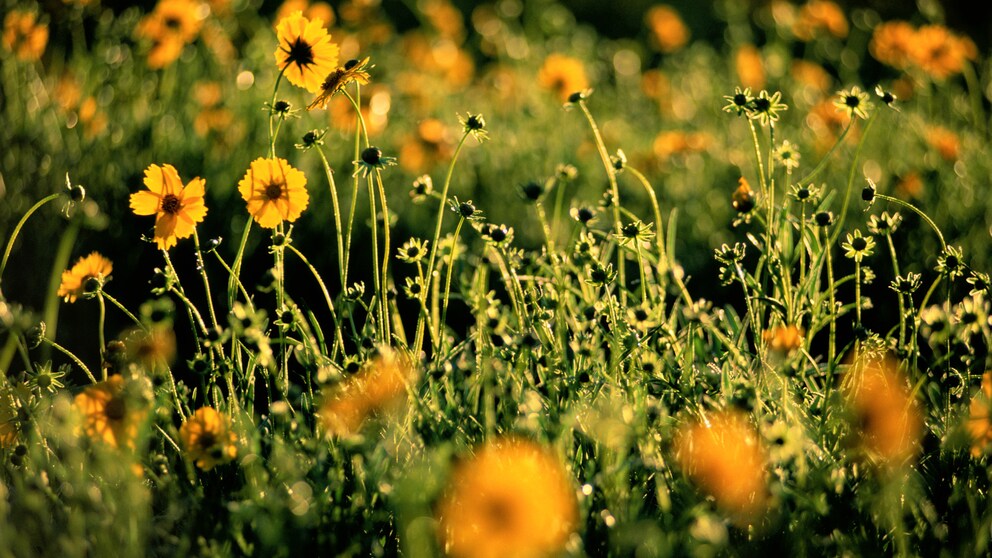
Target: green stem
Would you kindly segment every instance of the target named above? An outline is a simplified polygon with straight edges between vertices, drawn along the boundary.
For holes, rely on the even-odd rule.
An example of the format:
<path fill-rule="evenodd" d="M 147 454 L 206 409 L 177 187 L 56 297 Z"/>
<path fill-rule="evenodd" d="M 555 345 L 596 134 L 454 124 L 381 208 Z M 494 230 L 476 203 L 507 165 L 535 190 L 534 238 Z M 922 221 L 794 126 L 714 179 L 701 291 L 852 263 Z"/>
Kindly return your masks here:
<path fill-rule="evenodd" d="M 29 209 L 17 223 L 6 246 L 2 261 L 0 261 L 0 285 L 2 285 L 2 277 L 7 265 L 9 257 L 13 247 L 14 243 L 18 236 L 22 228 L 30 216 L 47 203 L 54 200 L 63 194 L 60 193 L 54 193 L 40 200 Z"/>
<path fill-rule="evenodd" d="M 842 143 L 854 124 L 854 119 L 852 118 L 847 125 L 832 147 L 811 172 L 799 179 L 796 183 L 801 185 L 813 180 L 816 177 L 825 169 L 827 163 L 835 151 Z"/>
<path fill-rule="evenodd" d="M 453 239 L 447 267 L 444 294 L 442 299 L 441 328 L 446 322 L 446 318 L 450 292 L 450 288 L 459 237 L 465 218 L 460 216 L 459 220 L 456 226 Z M 440 326 L 435 337 L 439 339 L 441 334 Z"/>
<path fill-rule="evenodd" d="M 196 264 L 201 276 L 204 286 L 208 309 L 212 324 L 215 330 L 220 330 L 214 307 L 208 276 L 205 269 L 205 263 L 203 258 L 197 231 L 194 226 L 194 242 L 196 253 Z"/>
<path fill-rule="evenodd" d="M 829 239 L 828 245 L 833 246 L 840 235 L 845 221 L 853 187 L 854 177 L 858 166 L 858 162 L 860 155 L 868 137 L 868 133 L 876 119 L 878 112 L 874 112 L 869 118 L 854 153 L 849 171 L 844 201 L 841 211 L 838 217 L 838 221 L 834 227 L 834 232 Z"/>
<path fill-rule="evenodd" d="M 102 361 L 104 358 L 106 348 L 105 335 L 104 330 L 105 326 L 106 308 L 102 288 L 97 291 L 97 297 L 99 309 L 98 328 L 98 339 L 100 347 L 99 351 L 99 355 Z M 104 373 L 104 380 L 106 379 L 105 372 Z"/>
<path fill-rule="evenodd" d="M 125 307 L 115 298 L 105 291 L 101 291 L 102 296 L 108 300 L 119 309 L 140 328 L 147 333 L 148 329 L 136 318 L 136 316 Z"/>
<path fill-rule="evenodd" d="M 317 270 L 299 250 L 291 245 L 287 245 L 287 248 L 298 257 L 311 272 L 318 283 L 320 287 L 332 317 L 336 338 L 336 342 L 340 347 L 343 354 L 345 350 L 344 339 L 333 301 L 326 286 Z M 335 354 L 337 349 L 334 349 Z"/>
<path fill-rule="evenodd" d="M 391 344 L 391 329 L 388 291 L 389 287 L 388 264 L 391 254 L 391 243 L 390 216 L 385 189 L 381 177 L 380 171 L 376 168 L 375 175 L 375 184 L 377 187 L 382 208 L 383 220 L 383 253 L 381 275 L 382 286 L 381 297 L 381 302 L 384 330 L 384 342 Z M 373 186 L 370 181 L 370 188 Z"/>
<path fill-rule="evenodd" d="M 288 66 L 288 64 L 281 69 L 274 86 L 269 106 L 268 133 L 269 136 L 270 158 L 275 158 L 275 146 L 276 136 L 278 132 L 273 130 L 273 122 L 276 115 L 275 106 L 277 93 L 283 76 Z"/>
<path fill-rule="evenodd" d="M 80 367 L 94 385 L 97 381 L 95 377 L 87 366 L 74 354 L 54 341 L 46 338 L 45 342 L 71 359 L 76 365 Z"/>
<path fill-rule="evenodd" d="M 318 145 L 317 150 L 320 156 L 330 189 L 338 248 L 339 275 L 342 288 L 346 287 L 345 266 L 345 248 L 338 194 L 332 170 L 324 153 Z"/>
<path fill-rule="evenodd" d="M 381 269 L 376 264 L 379 260 L 378 229 L 376 203 L 374 187 L 372 182 L 372 178 L 369 174 L 366 179 L 370 205 L 369 209 L 371 224 L 371 241 L 373 268 L 373 275 L 375 290 L 375 298 L 378 302 L 374 305 L 379 307 L 378 313 L 379 315 L 378 325 L 380 342 L 388 342 L 388 338 L 385 335 L 385 325 L 383 322 L 388 318 L 381 303 L 384 296 L 382 281 L 380 274 Z"/>
<path fill-rule="evenodd" d="M 244 252 L 252 225 L 253 219 L 248 219 L 246 223 L 235 259 L 233 263 L 228 286 L 228 293 L 229 307 L 233 307 L 236 297 L 236 285 L 240 285 L 240 273 Z M 246 298 L 246 302 L 251 303 L 243 286 L 241 288 Z"/>
<path fill-rule="evenodd" d="M 224 269 L 228 272 L 230 281 L 232 281 L 241 292 L 244 297 L 246 303 L 252 312 L 254 312 L 254 305 L 246 289 L 243 284 L 234 273 L 230 266 L 226 263 L 216 250 L 213 253 Z M 230 305 L 233 306 L 233 301 Z"/>
<path fill-rule="evenodd" d="M 934 221 L 930 218 L 922 211 L 913 205 L 900 199 L 886 195 L 876 193 L 875 197 L 879 199 L 899 205 L 914 212 L 929 225 L 936 234 L 942 246 L 942 250 L 946 252 L 947 248 L 944 236 Z"/>
<path fill-rule="evenodd" d="M 81 220 L 77 218 L 72 220 L 61 236 L 52 264 L 47 290 L 43 315 L 47 327 L 45 336 L 49 339 L 55 339 L 58 327 L 60 304 L 58 294 L 61 278 L 61 271 L 67 268 L 72 249 L 79 232 Z M 49 352 L 48 345 L 43 345 L 42 358 L 47 360 Z"/>
<path fill-rule="evenodd" d="M 899 318 L 899 330 L 898 347 L 903 347 L 905 339 L 905 311 L 903 294 L 897 291 Z M 894 244 L 890 234 L 885 234 L 893 268 L 893 273 L 896 277 L 900 275 L 900 269 L 898 264 L 898 260 Z"/>

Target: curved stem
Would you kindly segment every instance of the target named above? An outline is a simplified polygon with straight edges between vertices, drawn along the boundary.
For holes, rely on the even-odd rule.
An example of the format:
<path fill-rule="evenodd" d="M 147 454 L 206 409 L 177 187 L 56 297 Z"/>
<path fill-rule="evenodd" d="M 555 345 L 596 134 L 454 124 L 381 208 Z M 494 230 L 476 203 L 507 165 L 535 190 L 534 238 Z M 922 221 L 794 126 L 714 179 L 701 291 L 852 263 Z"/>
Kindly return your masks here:
<path fill-rule="evenodd" d="M 336 339 L 336 343 L 341 347 L 343 353 L 345 349 L 343 335 L 332 299 L 326 286 L 317 270 L 299 250 L 292 245 L 287 245 L 287 248 L 298 257 L 311 272 L 318 283 L 327 304 L 333 320 Z"/>
<path fill-rule="evenodd" d="M 886 195 L 876 193 L 875 197 L 879 199 L 897 204 L 910 210 L 917 214 L 919 216 L 933 229 L 942 245 L 942 250 L 946 252 L 947 246 L 942 233 L 933 220 L 927 216 L 924 212 L 913 205 L 900 199 Z"/>
<path fill-rule="evenodd" d="M 450 288 L 457 248 L 458 240 L 465 218 L 460 216 L 455 230 L 447 266 L 444 294 L 442 300 L 442 306 L 440 326 L 436 337 L 440 339 L 440 330 L 446 322 L 446 318 L 450 292 Z"/>
<path fill-rule="evenodd" d="M 22 217 L 16 225 L 6 246 L 0 266 L 0 285 L 2 285 L 2 277 L 7 265 L 9 257 L 15 241 L 24 225 L 31 215 L 46 204 L 62 195 L 61 193 L 55 193 L 44 198 L 35 203 Z"/>
<path fill-rule="evenodd" d="M 278 132 L 273 130 L 273 121 L 276 115 L 275 108 L 276 96 L 283 76 L 289 64 L 283 67 L 277 77 L 273 90 L 269 106 L 268 133 L 269 136 L 270 158 L 275 158 L 275 143 Z"/>
<path fill-rule="evenodd" d="M 384 331 L 384 341 L 390 344 L 391 334 L 391 330 L 388 289 L 389 291 L 388 264 L 391 254 L 390 215 L 384 186 L 381 177 L 381 172 L 377 169 L 375 171 L 375 184 L 377 187 L 382 208 L 383 220 L 383 255 L 381 267 L 381 279 L 382 283 L 381 300 Z M 370 181 L 370 189 L 372 185 Z"/>
<path fill-rule="evenodd" d="M 76 365 L 80 367 L 94 385 L 97 381 L 95 377 L 87 366 L 74 354 L 53 340 L 46 339 L 45 342 L 71 359 Z"/>
<path fill-rule="evenodd" d="M 252 225 L 253 219 L 249 218 L 246 223 L 235 259 L 232 265 L 231 273 L 228 286 L 228 293 L 229 307 L 233 307 L 236 296 L 236 285 L 241 285 L 240 277 L 240 273 L 244 252 Z M 243 286 L 240 286 L 246 298 L 246 302 L 251 303 Z"/>
<path fill-rule="evenodd" d="M 205 269 L 205 265 L 199 240 L 198 233 L 194 226 L 194 244 L 196 252 L 196 265 L 200 273 L 204 286 L 208 309 L 212 324 L 215 330 L 220 330 L 214 307 L 209 280 Z"/>
<path fill-rule="evenodd" d="M 803 184 L 812 180 L 819 175 L 826 166 L 826 164 L 836 150 L 841 144 L 853 126 L 854 119 L 852 118 L 834 144 L 824 157 L 823 156 L 817 166 L 809 173 L 798 180 L 795 184 Z"/>
<path fill-rule="evenodd" d="M 332 170 L 322 149 L 317 145 L 317 151 L 320 156 L 330 189 L 338 248 L 339 275 L 342 288 L 346 287 L 345 278 L 345 249 L 341 217 L 338 194 Z"/>
<path fill-rule="evenodd" d="M 838 217 L 838 221 L 834 227 L 834 233 L 830 236 L 828 244 L 830 246 L 835 245 L 837 238 L 841 235 L 843 225 L 845 221 L 853 187 L 854 177 L 858 164 L 859 157 L 868 137 L 868 133 L 876 119 L 878 113 L 874 112 L 869 118 L 858 143 L 851 161 L 844 201 L 841 211 Z"/>
<path fill-rule="evenodd" d="M 115 298 L 105 291 L 101 291 L 102 296 L 109 300 L 113 304 L 132 320 L 137 326 L 147 333 L 148 329 L 136 318 L 136 316 L 125 307 Z"/>

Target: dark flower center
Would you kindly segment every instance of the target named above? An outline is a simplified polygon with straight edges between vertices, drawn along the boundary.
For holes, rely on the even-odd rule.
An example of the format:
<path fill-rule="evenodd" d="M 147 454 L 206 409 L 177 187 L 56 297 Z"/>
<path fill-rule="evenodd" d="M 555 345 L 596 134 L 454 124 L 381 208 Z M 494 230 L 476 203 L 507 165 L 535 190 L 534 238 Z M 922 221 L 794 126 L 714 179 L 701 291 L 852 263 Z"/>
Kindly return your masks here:
<path fill-rule="evenodd" d="M 463 217 L 468 218 L 472 216 L 475 213 L 476 209 L 472 204 L 468 203 L 461 203 L 459 206 L 459 212 Z"/>
<path fill-rule="evenodd" d="M 215 445 L 217 441 L 215 435 L 211 432 L 205 432 L 200 435 L 198 442 L 198 445 L 202 448 L 206 449 L 211 448 Z"/>
<path fill-rule="evenodd" d="M 168 214 L 174 215 L 178 213 L 181 208 L 181 203 L 178 197 L 173 194 L 167 194 L 162 200 L 162 211 Z"/>
<path fill-rule="evenodd" d="M 296 39 L 296 41 L 290 45 L 288 53 L 288 62 L 297 64 L 301 69 L 305 66 L 313 64 L 314 60 L 312 46 L 306 42 L 301 37 Z"/>
<path fill-rule="evenodd" d="M 265 187 L 264 195 L 268 200 L 273 201 L 281 198 L 284 186 L 284 182 L 273 182 Z"/>
<path fill-rule="evenodd" d="M 372 146 L 374 147 L 369 147 L 362 151 L 361 158 L 363 162 L 369 165 L 375 166 L 380 164 L 382 155 L 382 151 L 376 147 Z"/>
<path fill-rule="evenodd" d="M 946 266 L 950 269 L 954 269 L 958 267 L 959 261 L 957 257 L 953 255 L 949 255 L 946 259 Z"/>
<path fill-rule="evenodd" d="M 801 200 L 805 200 L 810 198 L 811 194 L 810 190 L 807 188 L 800 188 L 797 193 L 797 197 Z"/>
<path fill-rule="evenodd" d="M 748 100 L 747 96 L 742 93 L 734 94 L 733 102 L 736 106 L 741 107 L 745 106 L 747 104 Z"/>
<path fill-rule="evenodd" d="M 754 107 L 757 112 L 768 112 L 771 107 L 771 102 L 767 99 L 762 98 L 758 98 L 754 100 Z"/>
<path fill-rule="evenodd" d="M 484 514 L 488 521 L 489 526 L 496 531 L 507 530 L 510 526 L 512 514 L 511 507 L 504 499 L 493 498 L 484 503 Z"/>
<path fill-rule="evenodd" d="M 595 268 L 591 273 L 591 280 L 597 283 L 602 283 L 606 281 L 608 277 L 606 271 L 599 268 Z"/>
<path fill-rule="evenodd" d="M 639 231 L 638 226 L 632 223 L 631 224 L 625 225 L 622 230 L 624 236 L 628 238 L 634 238 L 638 235 Z"/>
<path fill-rule="evenodd" d="M 107 418 L 111 420 L 120 420 L 124 418 L 126 411 L 125 402 L 121 399 L 116 397 L 108 401 L 105 407 L 104 413 Z"/>
<path fill-rule="evenodd" d="M 582 208 L 578 210 L 578 218 L 582 223 L 586 223 L 592 219 L 593 215 L 592 211 L 587 208 Z"/>
<path fill-rule="evenodd" d="M 867 246 L 867 241 L 863 238 L 860 237 L 853 239 L 852 244 L 851 242 L 852 248 L 856 251 L 860 251 L 864 250 Z"/>
<path fill-rule="evenodd" d="M 856 96 L 852 95 L 848 95 L 845 99 L 845 104 L 849 107 L 853 108 L 857 108 L 860 104 L 860 99 Z"/>
<path fill-rule="evenodd" d="M 408 247 L 406 252 L 408 257 L 414 257 L 419 253 L 419 249 L 418 248 L 414 246 L 409 246 L 411 247 Z"/>
<path fill-rule="evenodd" d="M 180 19 L 170 16 L 165 18 L 164 18 L 163 22 L 167 28 L 174 31 L 179 29 L 181 25 Z"/>
<path fill-rule="evenodd" d="M 638 321 L 645 321 L 648 317 L 648 316 L 647 312 L 643 309 L 638 308 L 640 309 L 635 310 L 634 315 L 635 319 Z"/>

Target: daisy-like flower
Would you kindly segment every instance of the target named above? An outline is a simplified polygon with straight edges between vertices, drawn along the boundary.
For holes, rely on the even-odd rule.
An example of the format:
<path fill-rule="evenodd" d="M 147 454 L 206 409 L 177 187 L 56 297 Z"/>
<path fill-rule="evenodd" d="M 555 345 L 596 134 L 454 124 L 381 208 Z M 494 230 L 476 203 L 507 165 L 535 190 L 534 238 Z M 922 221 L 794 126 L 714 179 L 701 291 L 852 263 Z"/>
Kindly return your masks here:
<path fill-rule="evenodd" d="M 767 506 L 766 454 L 758 434 L 742 414 L 725 411 L 707 417 L 706 421 L 683 426 L 679 432 L 676 444 L 677 452 L 676 456 L 680 467 L 699 487 L 714 497 L 718 505 L 726 512 L 744 521 L 751 521 L 764 512 Z"/>
<path fill-rule="evenodd" d="M 889 288 L 901 294 L 910 295 L 920 288 L 922 284 L 922 274 L 910 272 L 905 276 L 896 276 L 891 282 Z"/>
<path fill-rule="evenodd" d="M 787 105 L 781 102 L 781 92 L 777 91 L 770 95 L 766 90 L 762 90 L 757 97 L 752 100 L 751 105 L 751 109 L 748 114 L 751 119 L 758 120 L 762 126 L 767 126 L 778 120 L 780 116 L 779 113 L 788 109 Z"/>
<path fill-rule="evenodd" d="M 876 244 L 872 236 L 863 236 L 860 230 L 856 229 L 853 234 L 849 233 L 846 236 L 846 242 L 842 243 L 841 247 L 845 250 L 845 256 L 852 259 L 860 263 L 864 258 L 872 255 Z"/>
<path fill-rule="evenodd" d="M 856 117 L 866 119 L 871 108 L 870 98 L 868 92 L 861 90 L 858 86 L 854 86 L 848 90 L 838 91 L 834 104 L 838 111 L 847 112 L 850 118 Z"/>
<path fill-rule="evenodd" d="M 113 268 L 112 262 L 97 252 L 93 252 L 87 256 L 82 257 L 69 270 L 62 272 L 61 284 L 57 294 L 67 302 L 72 303 L 85 294 L 93 292 L 108 280 Z M 87 285 L 91 278 L 99 282 L 95 285 L 91 284 Z"/>
<path fill-rule="evenodd" d="M 336 70 L 340 48 L 331 41 L 331 37 L 324 28 L 322 19 L 308 20 L 298 10 L 280 21 L 276 28 L 279 45 L 274 54 L 277 66 L 283 71 L 289 82 L 314 94 L 321 93 L 324 78 Z"/>
<path fill-rule="evenodd" d="M 237 456 L 237 436 L 231 429 L 231 422 L 229 417 L 210 407 L 201 407 L 180 427 L 180 438 L 189 457 L 201 470 L 208 471 L 217 465 L 231 461 Z"/>
<path fill-rule="evenodd" d="M 869 218 L 868 225 L 868 229 L 871 233 L 885 236 L 893 234 L 898 228 L 902 221 L 902 216 L 898 211 L 891 214 L 886 211 L 879 215 L 873 215 Z"/>
<path fill-rule="evenodd" d="M 888 90 L 883 89 L 880 85 L 876 85 L 875 92 L 881 102 L 890 108 L 898 112 L 899 108 L 895 104 L 897 98 L 895 94 Z"/>
<path fill-rule="evenodd" d="M 488 133 L 486 129 L 486 121 L 482 114 L 470 114 L 464 116 L 458 115 L 459 122 L 462 126 L 465 133 L 469 133 L 480 143 L 488 139 Z"/>
<path fill-rule="evenodd" d="M 336 94 L 342 91 L 352 82 L 364 85 L 369 83 L 370 77 L 368 70 L 375 66 L 368 65 L 370 57 L 366 57 L 360 61 L 354 60 L 348 61 L 345 65 L 334 70 L 326 76 L 320 86 L 320 91 L 317 96 L 307 107 L 308 111 L 317 108 L 326 108 L 328 101 Z"/>
<path fill-rule="evenodd" d="M 398 249 L 397 257 L 402 261 L 408 263 L 418 263 L 428 254 L 427 241 L 416 238 L 411 238 Z"/>
<path fill-rule="evenodd" d="M 793 185 L 790 189 L 790 196 L 800 203 L 813 203 L 818 200 L 822 191 L 822 189 L 811 183 L 805 186 L 799 184 Z"/>
<path fill-rule="evenodd" d="M 60 389 L 65 387 L 61 380 L 67 373 L 68 369 L 68 365 L 64 365 L 54 370 L 52 364 L 49 360 L 48 362 L 41 364 L 36 364 L 33 371 L 29 374 L 29 378 L 26 385 L 33 391 L 40 393 L 45 392 L 55 393 Z"/>
<path fill-rule="evenodd" d="M 792 170 L 797 169 L 800 163 L 801 155 L 796 149 L 796 146 L 787 140 L 784 140 L 774 151 L 775 160 L 787 168 Z"/>
<path fill-rule="evenodd" d="M 965 266 L 963 256 L 963 250 L 957 246 L 948 246 L 944 252 L 938 257 L 937 266 L 937 271 L 942 274 L 947 275 L 951 281 L 964 274 Z"/>
<path fill-rule="evenodd" d="M 555 455 L 541 446 L 526 440 L 509 438 L 490 442 L 456 465 L 451 480 L 437 509 L 440 537 L 447 555 L 458 558 L 538 557 L 556 555 L 562 551 L 578 523 L 578 510 L 572 478 Z"/>
<path fill-rule="evenodd" d="M 149 189 L 133 193 L 130 197 L 130 207 L 136 215 L 145 216 L 156 215 L 154 239 L 160 249 L 166 250 L 176 245 L 178 239 L 187 238 L 193 235 L 196 225 L 205 218 L 207 211 L 204 201 L 204 192 L 205 180 L 198 177 L 193 179 L 184 187 L 176 169 L 171 165 L 166 164 L 161 166 L 152 163 L 145 171 L 144 184 Z"/>
<path fill-rule="evenodd" d="M 393 166 L 397 164 L 397 160 L 395 157 L 385 156 L 379 148 L 374 146 L 370 146 L 363 150 L 360 155 L 360 159 L 354 162 L 356 169 L 353 176 L 360 174 L 364 177 L 377 170 L 381 170 L 388 166 Z"/>
<path fill-rule="evenodd" d="M 733 113 L 739 116 L 745 114 L 749 111 L 753 99 L 750 88 L 744 88 L 736 87 L 733 95 L 723 96 L 727 103 L 721 110 L 729 113 Z"/>
<path fill-rule="evenodd" d="M 239 191 L 246 202 L 248 211 L 260 226 L 272 229 L 284 221 L 293 222 L 300 216 L 309 203 L 309 194 L 305 187 L 307 180 L 303 172 L 289 165 L 285 159 L 258 158 L 250 164 L 250 168 L 239 183 Z"/>
<path fill-rule="evenodd" d="M 145 415 L 144 411 L 138 407 L 137 402 L 127 397 L 124 378 L 118 374 L 104 381 L 88 387 L 74 398 L 74 407 L 83 415 L 83 429 L 90 438 L 104 442 L 113 447 L 133 447 L 139 426 Z"/>

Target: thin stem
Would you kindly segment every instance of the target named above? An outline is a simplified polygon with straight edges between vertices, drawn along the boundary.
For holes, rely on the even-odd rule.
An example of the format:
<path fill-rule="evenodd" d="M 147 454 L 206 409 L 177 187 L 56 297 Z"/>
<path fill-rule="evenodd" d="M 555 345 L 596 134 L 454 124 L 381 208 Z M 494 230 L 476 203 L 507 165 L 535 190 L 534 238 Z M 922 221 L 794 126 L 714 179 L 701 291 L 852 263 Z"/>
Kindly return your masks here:
<path fill-rule="evenodd" d="M 275 158 L 275 143 L 278 132 L 273 130 L 273 121 L 276 115 L 275 106 L 277 93 L 283 76 L 289 65 L 288 64 L 281 69 L 274 86 L 269 106 L 268 133 L 269 136 L 270 158 Z"/>
<path fill-rule="evenodd" d="M 459 237 L 465 218 L 460 216 L 459 220 L 456 226 L 447 265 L 444 294 L 442 300 L 441 322 L 440 320 L 441 328 L 446 322 L 446 318 L 449 300 L 451 282 Z M 440 328 L 439 326 L 436 337 L 440 339 Z"/>
<path fill-rule="evenodd" d="M 660 206 L 654 189 L 645 176 L 640 171 L 627 165 L 626 169 L 636 177 L 648 195 L 651 203 L 655 219 L 656 229 L 656 245 L 659 252 L 659 264 L 664 263 L 665 267 L 658 271 L 663 272 L 671 268 L 671 262 L 668 261 L 668 257 L 665 246 L 665 239 L 662 215 L 660 211 Z"/>
<path fill-rule="evenodd" d="M 335 332 L 336 342 L 340 346 L 343 353 L 345 349 L 343 335 L 332 299 L 326 286 L 317 270 L 297 248 L 290 244 L 286 247 L 298 257 L 311 272 L 314 277 L 317 281 L 320 287 L 331 314 Z"/>
<path fill-rule="evenodd" d="M 102 362 L 106 350 L 105 333 L 104 331 L 105 325 L 106 310 L 102 288 L 97 291 L 97 297 L 99 309 L 98 328 L 97 332 L 98 334 L 98 339 L 100 347 L 99 350 L 99 354 Z M 105 374 L 103 379 L 106 379 Z"/>
<path fill-rule="evenodd" d="M 851 161 L 843 206 L 839 215 L 838 221 L 834 228 L 834 232 L 830 237 L 828 245 L 832 246 L 840 235 L 845 221 L 853 187 L 854 178 L 861 152 L 866 142 L 870 128 L 875 121 L 877 117 L 878 112 L 874 112 L 869 118 L 858 143 Z"/>
<path fill-rule="evenodd" d="M 821 173 L 826 166 L 826 164 L 836 150 L 841 144 L 851 129 L 854 123 L 854 119 L 853 118 L 849 120 L 847 125 L 831 148 L 812 171 L 798 180 L 795 184 L 804 184 L 811 181 Z"/>
<path fill-rule="evenodd" d="M 332 170 L 324 153 L 318 145 L 316 148 L 322 162 L 329 185 L 331 195 L 336 234 L 337 238 L 338 248 L 339 275 L 342 288 L 346 286 L 345 279 L 345 248 L 338 194 Z"/>
<path fill-rule="evenodd" d="M 387 198 L 382 180 L 380 171 L 376 168 L 375 173 L 375 184 L 377 187 L 382 208 L 383 220 L 383 253 L 381 275 L 382 284 L 383 288 L 381 292 L 381 301 L 384 330 L 384 341 L 389 343 L 391 339 L 391 331 L 388 288 L 389 290 L 388 268 L 388 264 L 391 254 L 391 246 L 390 215 L 388 207 Z M 370 181 L 370 189 L 372 185 Z"/>
<path fill-rule="evenodd" d="M 922 211 L 911 204 L 900 199 L 886 195 L 876 193 L 875 197 L 879 199 L 897 204 L 910 210 L 917 214 L 919 216 L 933 229 L 942 245 L 942 250 L 946 252 L 947 248 L 944 236 L 934 221 L 930 218 Z"/>
<path fill-rule="evenodd" d="M 832 245 L 828 244 L 823 246 L 826 256 L 826 263 L 828 278 L 828 288 L 830 308 L 830 320 L 828 350 L 828 367 L 832 372 L 836 365 L 836 327 L 837 313 L 835 295 L 836 288 L 832 266 Z"/>
<path fill-rule="evenodd" d="M 749 128 L 752 136 L 752 140 L 758 171 L 761 190 L 763 194 L 767 195 L 767 185 L 765 172 L 761 154 L 760 151 L 760 143 L 753 120 L 748 119 Z"/>
<path fill-rule="evenodd" d="M 148 333 L 148 329 L 136 318 L 136 316 L 125 307 L 115 298 L 105 291 L 101 291 L 102 296 L 108 300 L 113 304 L 132 320 L 136 325 L 144 331 Z"/>
<path fill-rule="evenodd" d="M 232 265 L 231 274 L 229 279 L 228 290 L 229 307 L 233 307 L 236 296 L 236 285 L 240 285 L 240 273 L 244 252 L 252 225 L 254 219 L 248 219 L 246 223 L 235 259 Z M 251 303 L 243 286 L 240 286 L 246 298 L 246 302 Z"/>
<path fill-rule="evenodd" d="M 236 276 L 231 268 L 223 259 L 216 250 L 213 253 L 222 266 L 228 273 L 231 281 L 235 283 L 237 288 L 241 291 L 249 308 L 254 312 L 254 305 L 246 289 L 240 279 Z"/>
<path fill-rule="evenodd" d="M 194 242 L 196 253 L 196 265 L 200 273 L 204 286 L 210 318 L 214 329 L 219 331 L 219 325 L 214 308 L 208 276 L 205 269 L 205 265 L 197 232 L 194 226 Z"/>
<path fill-rule="evenodd" d="M 369 197 L 369 208 L 371 224 L 371 234 L 372 262 L 379 262 L 378 229 L 376 203 L 374 188 L 371 176 L 368 176 L 366 185 Z M 381 269 L 373 263 L 373 275 L 375 290 L 375 299 L 381 301 L 383 296 L 382 278 L 380 276 Z M 377 302 L 376 306 L 379 306 L 379 338 L 381 342 L 387 342 L 388 340 L 385 335 L 385 326 L 382 322 L 387 319 L 381 304 Z"/>
<path fill-rule="evenodd" d="M 46 204 L 62 195 L 61 193 L 55 193 L 44 198 L 35 203 L 22 217 L 18 222 L 13 231 L 10 238 L 7 243 L 4 253 L 2 261 L 0 261 L 0 285 L 2 285 L 2 277 L 7 265 L 9 257 L 13 247 L 14 243 L 18 236 L 22 228 L 31 215 Z"/>
<path fill-rule="evenodd" d="M 905 315 L 904 298 L 902 292 L 896 291 L 898 300 L 899 322 L 899 330 L 898 347 L 903 347 L 905 339 Z M 894 276 L 900 276 L 900 269 L 898 264 L 898 260 L 893 240 L 890 234 L 885 234 L 892 264 Z"/>
<path fill-rule="evenodd" d="M 71 359 L 76 365 L 80 367 L 83 371 L 94 384 L 98 382 L 90 370 L 77 356 L 53 340 L 49 339 L 45 339 L 45 342 Z"/>

